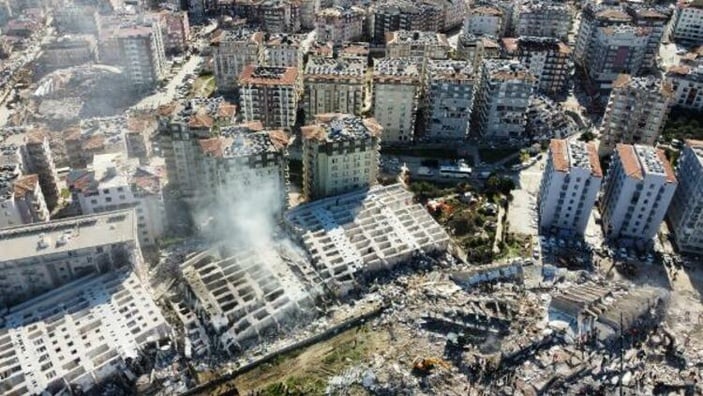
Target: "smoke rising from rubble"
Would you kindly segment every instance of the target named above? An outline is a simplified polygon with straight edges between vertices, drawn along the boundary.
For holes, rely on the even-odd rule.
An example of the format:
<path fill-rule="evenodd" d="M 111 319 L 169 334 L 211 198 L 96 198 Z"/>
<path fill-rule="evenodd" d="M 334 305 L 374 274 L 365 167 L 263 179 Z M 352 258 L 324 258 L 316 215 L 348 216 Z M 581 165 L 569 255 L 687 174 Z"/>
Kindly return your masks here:
<path fill-rule="evenodd" d="M 283 209 L 280 192 L 274 178 L 257 178 L 254 186 L 245 184 L 238 180 L 220 187 L 215 199 L 209 205 L 203 205 L 202 211 L 196 212 L 195 218 L 203 234 L 215 242 L 224 242 L 229 248 L 245 247 L 259 249 L 271 249 L 276 228 L 277 217 Z"/>

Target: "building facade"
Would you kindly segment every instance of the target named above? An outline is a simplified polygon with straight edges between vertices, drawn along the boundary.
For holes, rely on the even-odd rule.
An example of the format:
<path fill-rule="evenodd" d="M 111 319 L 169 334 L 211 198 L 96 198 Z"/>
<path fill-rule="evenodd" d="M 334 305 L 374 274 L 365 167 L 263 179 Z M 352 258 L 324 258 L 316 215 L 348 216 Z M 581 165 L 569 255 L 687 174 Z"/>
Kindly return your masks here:
<path fill-rule="evenodd" d="M 471 64 L 465 61 L 437 60 L 429 60 L 426 69 L 427 93 L 425 97 L 426 116 L 425 137 L 434 140 L 461 140 L 467 138 L 469 133 L 471 116 L 474 103 L 474 93 L 477 83 L 477 77 Z"/>
<path fill-rule="evenodd" d="M 570 73 L 570 58 L 571 50 L 567 45 L 557 39 L 549 37 L 540 37 L 524 36 L 517 39 L 503 39 L 504 45 L 512 53 L 536 78 L 534 87 L 534 91 L 550 95 L 555 95 L 561 93 L 565 90 Z"/>
<path fill-rule="evenodd" d="M 161 29 L 156 20 L 150 20 L 144 25 L 137 25 L 121 27 L 116 33 L 116 38 L 120 52 L 120 65 L 135 90 L 142 92 L 151 91 L 165 76 L 165 51 Z"/>
<path fill-rule="evenodd" d="M 373 119 L 364 119 L 348 114 L 318 114 L 312 124 L 302 127 L 303 145 L 303 195 L 310 200 L 341 194 L 361 188 L 367 188 L 375 184 L 378 173 L 380 142 L 382 127 Z"/>
<path fill-rule="evenodd" d="M 415 58 L 384 58 L 376 61 L 374 65 L 373 80 L 373 102 L 374 116 L 383 129 L 383 141 L 387 143 L 408 143 L 413 141 L 415 136 L 415 119 L 421 92 L 421 68 L 422 60 Z"/>
<path fill-rule="evenodd" d="M 333 113 L 340 113 L 360 115 L 364 106 L 366 96 L 367 74 L 367 61 L 362 58 L 341 58 L 313 57 L 308 60 L 304 76 L 304 108 L 306 119 L 312 119 L 316 114 Z"/>
<path fill-rule="evenodd" d="M 264 34 L 261 32 L 255 32 L 248 29 L 236 29 L 223 32 L 214 39 L 211 44 L 214 48 L 214 69 L 217 88 L 222 91 L 231 91 L 236 89 L 239 76 L 246 66 L 251 64 L 256 65 L 261 64 L 262 49 Z"/>
<path fill-rule="evenodd" d="M 239 78 L 239 89 L 242 114 L 246 122 L 261 121 L 266 129 L 274 129 L 291 127 L 295 124 L 298 106 L 298 100 L 301 89 L 300 73 L 296 67 L 267 67 L 250 65 L 245 67 Z"/>
<path fill-rule="evenodd" d="M 504 13 L 498 6 L 489 6 L 481 5 L 483 6 L 472 7 L 469 11 L 464 23 L 462 34 L 470 34 L 478 36 L 484 35 L 494 37 L 496 38 L 501 36 L 504 30 Z"/>
<path fill-rule="evenodd" d="M 477 129 L 482 138 L 493 138 L 505 140 L 516 139 L 521 139 L 525 131 L 526 121 L 526 115 L 536 79 L 532 73 L 523 65 L 516 61 L 488 59 L 483 61 L 481 71 L 481 81 L 476 93 L 476 98 L 474 102 L 474 116 L 477 122 Z"/>
<path fill-rule="evenodd" d="M 609 155 L 618 143 L 639 144 L 654 146 L 666 122 L 673 96 L 672 88 L 667 82 L 651 77 L 632 77 L 623 73 L 615 80 L 604 116 L 600 128 L 602 133 L 599 149 L 600 156 Z"/>
<path fill-rule="evenodd" d="M 698 254 L 703 253 L 703 142 L 694 140 L 687 140 L 676 165 L 676 177 L 679 183 L 668 210 L 668 219 L 670 227 L 674 234 L 677 247 L 682 252 Z"/>
<path fill-rule="evenodd" d="M 699 0 L 682 0 L 677 2 L 673 17 L 671 23 L 671 38 L 674 40 L 683 44 L 696 46 L 703 44 L 703 1 Z"/>
<path fill-rule="evenodd" d="M 49 220 L 49 212 L 45 202 L 44 197 L 39 184 L 39 178 L 36 174 L 22 175 L 20 162 L 5 162 L 0 165 L 0 228 L 10 227 L 25 224 L 44 222 Z M 3 146 L 0 150 L 13 150 L 13 147 L 7 146 Z"/>
<path fill-rule="evenodd" d="M 628 240 L 647 243 L 657 234 L 678 184 L 676 177 L 663 151 L 649 146 L 618 144 L 613 153 L 609 170 L 604 181 L 603 194 L 601 201 L 601 214 L 604 236 L 611 240 Z"/>
<path fill-rule="evenodd" d="M 386 33 L 401 30 L 440 31 L 444 24 L 444 13 L 442 5 L 426 1 L 417 2 L 408 0 L 384 0 L 370 6 L 368 12 L 368 34 L 372 42 L 379 44 L 385 43 Z"/>
<path fill-rule="evenodd" d="M 666 74 L 666 80 L 672 88 L 673 94 L 673 105 L 681 108 L 699 111 L 703 111 L 703 56 L 695 62 L 688 64 L 682 64 L 670 67 Z"/>
<path fill-rule="evenodd" d="M 417 57 L 425 60 L 432 59 L 447 59 L 451 48 L 444 34 L 433 32 L 411 31 L 400 30 L 398 31 L 390 32 L 386 34 L 386 57 L 391 58 Z"/>
<path fill-rule="evenodd" d="M 320 10 L 315 16 L 315 30 L 318 41 L 325 42 L 341 43 L 351 41 L 356 41 L 362 38 L 364 33 L 364 24 L 366 17 L 366 11 L 362 8 L 353 6 L 346 8 L 337 6 Z"/>
<path fill-rule="evenodd" d="M 583 236 L 585 232 L 591 212 L 595 204 L 603 176 L 595 145 L 591 143 L 554 139 L 550 143 L 547 159 L 543 174 L 538 197 L 539 209 L 539 227 L 541 233 L 556 234 L 564 236 Z"/>
<path fill-rule="evenodd" d="M 270 67 L 293 67 L 301 71 L 303 67 L 304 49 L 301 42 L 304 36 L 298 35 L 276 34 L 266 35 L 262 50 L 262 65 Z"/>
<path fill-rule="evenodd" d="M 571 14 L 567 5 L 553 2 L 540 2 L 530 1 L 517 5 L 513 17 L 513 24 L 516 37 L 524 36 L 545 37 L 550 37 L 565 40 L 571 27 Z"/>
<path fill-rule="evenodd" d="M 40 186 L 47 206 L 50 212 L 55 208 L 59 200 L 59 193 L 57 183 L 58 178 L 54 161 L 49 142 L 49 135 L 47 131 L 40 129 L 35 129 L 26 134 L 22 153 L 27 172 L 38 175 Z"/>

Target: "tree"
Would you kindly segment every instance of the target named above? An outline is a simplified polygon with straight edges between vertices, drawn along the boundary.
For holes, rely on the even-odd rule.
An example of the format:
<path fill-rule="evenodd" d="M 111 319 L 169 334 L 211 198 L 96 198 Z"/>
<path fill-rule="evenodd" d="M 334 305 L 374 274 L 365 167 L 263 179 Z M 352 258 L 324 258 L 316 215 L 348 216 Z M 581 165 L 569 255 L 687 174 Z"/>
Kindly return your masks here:
<path fill-rule="evenodd" d="M 513 180 L 507 177 L 495 175 L 491 175 L 488 179 L 485 186 L 488 194 L 493 194 L 500 193 L 505 195 L 509 195 L 511 191 L 515 188 L 515 184 Z"/>
<path fill-rule="evenodd" d="M 589 142 L 595 139 L 595 135 L 590 131 L 586 131 L 580 135 L 579 140 L 585 142 Z"/>

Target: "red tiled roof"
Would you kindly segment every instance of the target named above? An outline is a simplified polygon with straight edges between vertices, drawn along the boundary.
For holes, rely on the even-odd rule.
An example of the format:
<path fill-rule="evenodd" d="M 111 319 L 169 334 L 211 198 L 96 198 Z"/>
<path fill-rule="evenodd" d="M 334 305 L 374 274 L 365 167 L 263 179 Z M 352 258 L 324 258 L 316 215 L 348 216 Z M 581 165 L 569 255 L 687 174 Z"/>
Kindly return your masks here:
<path fill-rule="evenodd" d="M 641 166 L 636 153 L 633 145 L 620 144 L 616 144 L 616 151 L 618 152 L 618 156 L 622 165 L 624 173 L 629 177 L 635 178 L 639 180 L 643 180 L 643 175 L 642 171 Z"/>

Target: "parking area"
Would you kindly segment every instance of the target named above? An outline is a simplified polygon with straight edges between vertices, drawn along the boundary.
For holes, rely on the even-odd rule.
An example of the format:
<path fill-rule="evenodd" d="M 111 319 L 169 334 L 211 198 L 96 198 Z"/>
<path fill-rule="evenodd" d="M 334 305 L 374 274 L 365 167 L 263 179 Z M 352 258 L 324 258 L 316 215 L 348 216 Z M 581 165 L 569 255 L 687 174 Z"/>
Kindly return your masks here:
<path fill-rule="evenodd" d="M 517 185 L 517 189 L 512 191 L 513 198 L 510 203 L 509 212 L 510 231 L 528 235 L 538 235 L 538 221 L 537 200 L 544 164 L 544 159 L 535 162 L 521 171 L 518 176 Z"/>

